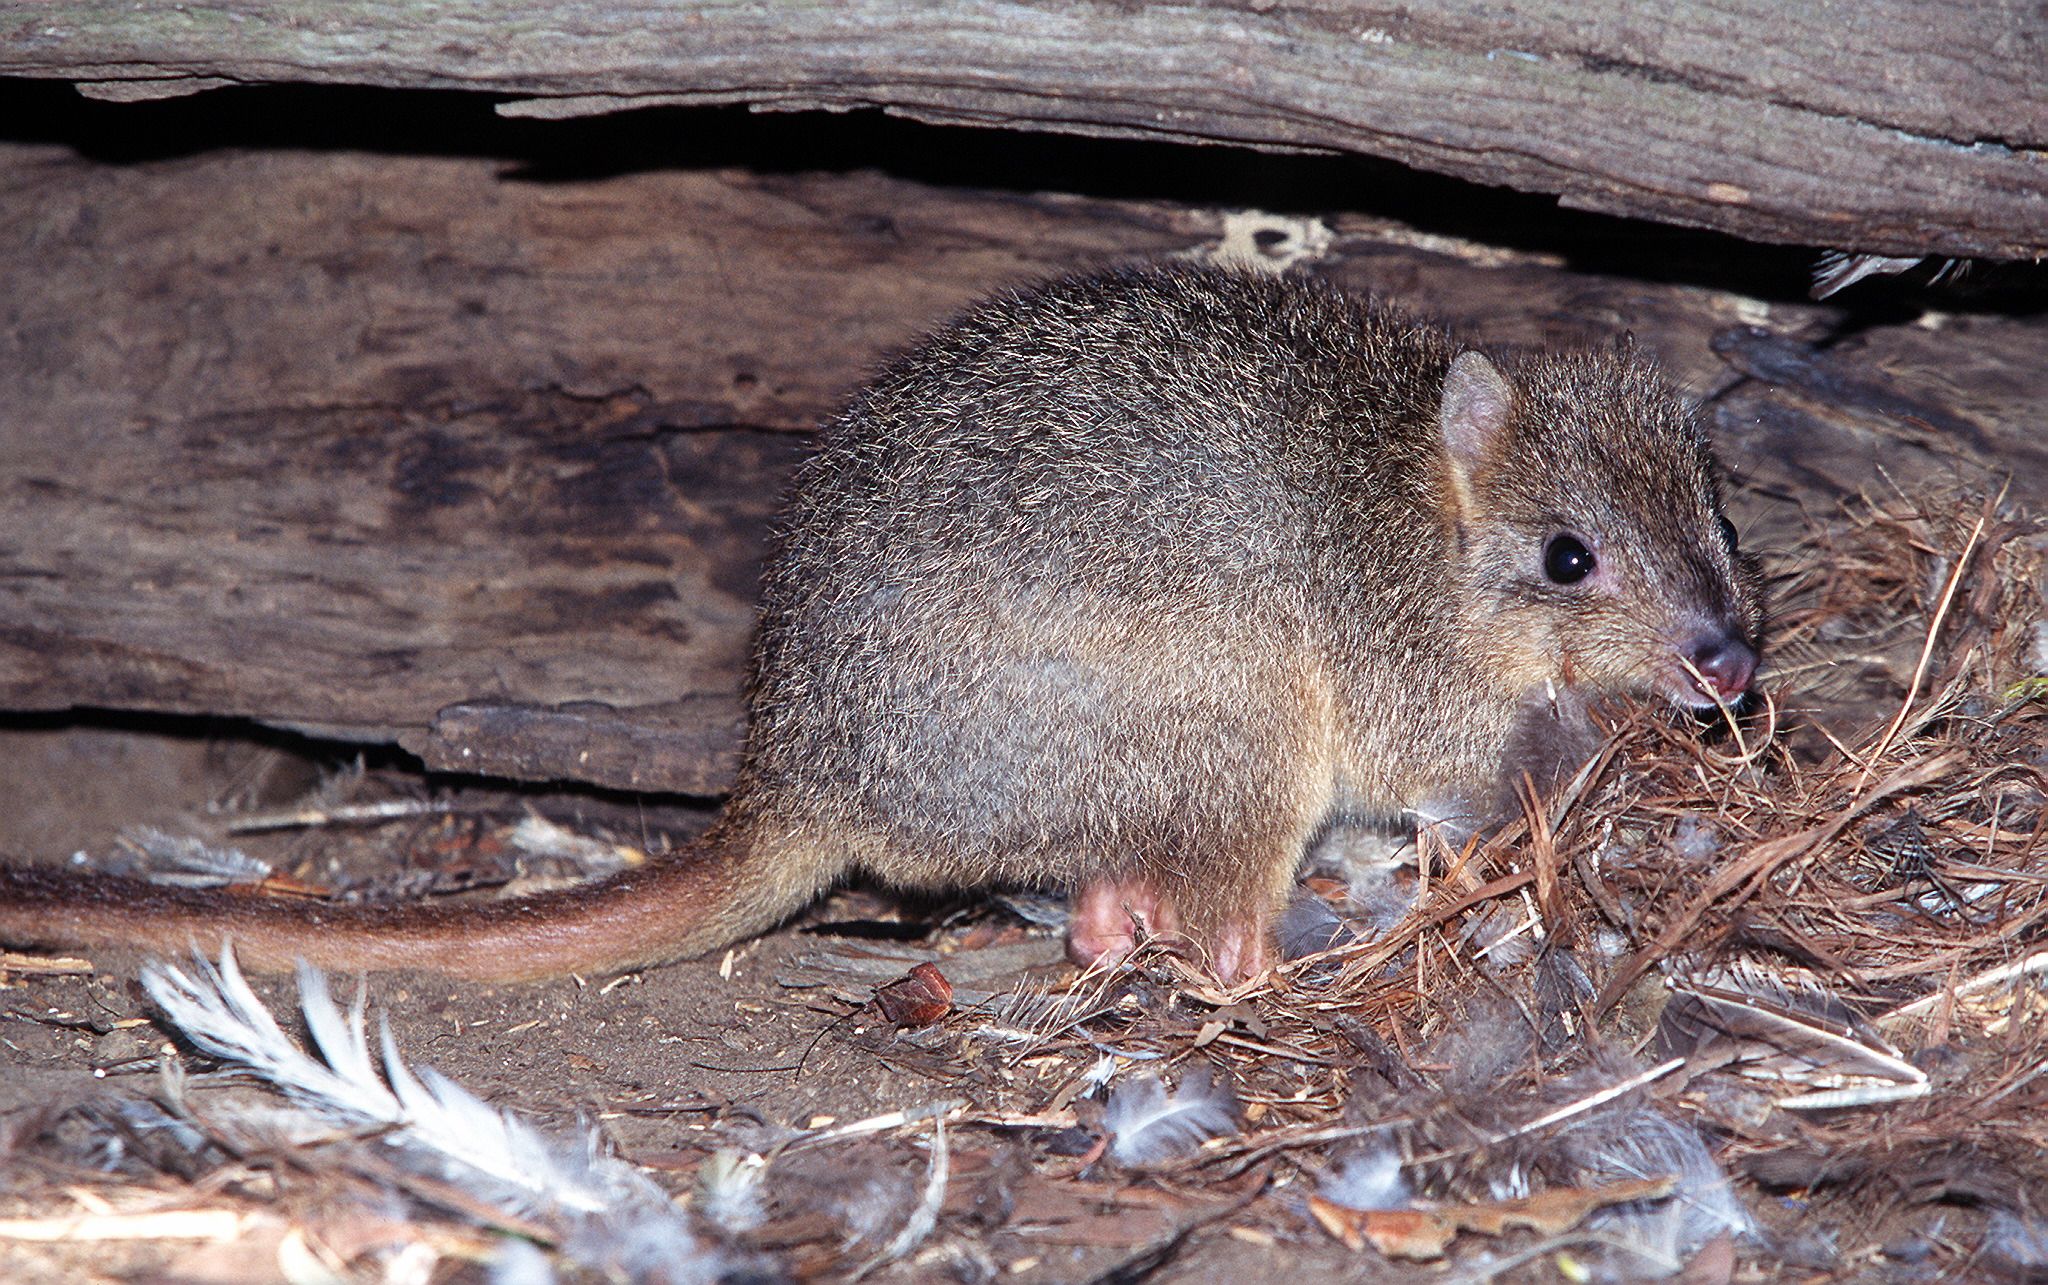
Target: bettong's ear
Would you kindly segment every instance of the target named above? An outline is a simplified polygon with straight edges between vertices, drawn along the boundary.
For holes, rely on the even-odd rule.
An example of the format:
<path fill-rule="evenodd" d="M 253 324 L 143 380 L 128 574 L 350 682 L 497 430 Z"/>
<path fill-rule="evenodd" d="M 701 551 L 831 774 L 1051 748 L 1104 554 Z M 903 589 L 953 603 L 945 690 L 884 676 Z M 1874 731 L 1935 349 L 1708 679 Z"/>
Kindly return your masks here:
<path fill-rule="evenodd" d="M 1461 517 L 1473 511 L 1473 478 L 1499 457 L 1511 415 L 1513 391 L 1496 365 L 1483 354 L 1469 350 L 1455 356 L 1446 375 L 1439 412 L 1439 427 L 1449 468 L 1449 475 Z"/>

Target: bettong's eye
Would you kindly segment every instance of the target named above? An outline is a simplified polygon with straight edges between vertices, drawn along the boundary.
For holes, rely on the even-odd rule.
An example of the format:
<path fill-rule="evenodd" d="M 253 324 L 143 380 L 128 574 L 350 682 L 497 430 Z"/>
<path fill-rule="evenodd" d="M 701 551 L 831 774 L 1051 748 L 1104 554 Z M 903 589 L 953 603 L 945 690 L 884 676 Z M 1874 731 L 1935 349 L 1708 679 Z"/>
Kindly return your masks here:
<path fill-rule="evenodd" d="M 1544 570 L 1549 580 L 1560 585 L 1575 584 L 1591 574 L 1597 564 L 1596 556 L 1576 536 L 1561 533 L 1552 537 L 1547 543 L 1544 554 Z"/>
<path fill-rule="evenodd" d="M 1733 523 L 1723 515 L 1718 520 L 1719 531 L 1726 547 L 1731 556 L 1738 552 L 1738 532 Z"/>

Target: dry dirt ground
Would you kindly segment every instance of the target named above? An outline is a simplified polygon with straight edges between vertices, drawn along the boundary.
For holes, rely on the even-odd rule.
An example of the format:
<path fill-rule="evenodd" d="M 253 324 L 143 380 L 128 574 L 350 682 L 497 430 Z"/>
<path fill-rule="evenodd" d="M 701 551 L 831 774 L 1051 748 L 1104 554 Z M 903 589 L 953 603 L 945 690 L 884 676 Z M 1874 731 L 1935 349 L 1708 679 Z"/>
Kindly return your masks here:
<path fill-rule="evenodd" d="M 166 1030 L 127 957 L 6 956 L 0 975 L 0 1099 L 8 1182 L 0 1217 L 0 1278 L 27 1280 L 360 1280 L 561 1279 L 1206 1280 L 1277 1269 L 1310 1279 L 2037 1280 L 2048 1134 L 2042 1000 L 2041 955 L 2044 720 L 2031 664 L 2044 538 L 2025 518 L 1953 497 L 1847 521 L 1781 567 L 1788 671 L 1814 656 L 1854 657 L 1789 682 L 1775 749 L 1638 718 L 1611 759 L 1535 827 L 1464 858 L 1442 851 L 1428 891 L 1407 870 L 1333 859 L 1305 888 L 1360 931 L 1323 962 L 1226 995 L 1169 952 L 1093 981 L 1065 966 L 1046 906 L 1027 897 L 913 905 L 854 889 L 729 954 L 617 977 L 493 987 L 394 974 L 369 978 L 366 998 L 405 1057 L 559 1138 L 588 1133 L 675 1199 L 617 1195 L 595 1223 L 549 1196 L 507 1203 L 462 1168 L 414 1162 L 383 1125 L 281 1117 L 279 1095 Z M 164 727 L 110 718 L 18 727 L 0 745 L 9 851 L 165 861 L 180 836 L 271 862 L 273 891 L 422 896 L 504 895 L 573 876 L 578 864 L 676 846 L 709 815 L 671 801 L 491 787 L 242 728 Z M 1163 1067 L 1189 1128 L 1150 1157 L 1113 1146 L 1147 1113 L 1142 1080 Z M 255 991 L 303 1039 L 290 981 L 262 978 Z M 1831 1111 L 1784 1109 L 1781 1098 L 1846 1088 L 1863 1095 Z M 1376 1164 L 1400 1169 L 1406 1184 L 1379 1202 L 1356 1194 Z M 919 960 L 937 964 L 950 996 L 902 980 Z"/>

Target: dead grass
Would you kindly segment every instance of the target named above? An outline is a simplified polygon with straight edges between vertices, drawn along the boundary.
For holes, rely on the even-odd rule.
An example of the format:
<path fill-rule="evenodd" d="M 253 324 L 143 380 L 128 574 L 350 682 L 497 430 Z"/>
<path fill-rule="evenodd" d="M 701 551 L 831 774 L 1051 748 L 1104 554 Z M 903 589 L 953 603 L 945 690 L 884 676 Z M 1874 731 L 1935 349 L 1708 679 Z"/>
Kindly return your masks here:
<path fill-rule="evenodd" d="M 1455 1204 L 1459 1216 L 1433 1227 L 1473 1279 L 1561 1269 L 1566 1257 L 1618 1279 L 1650 1270 L 1641 1231 L 1592 1216 L 1628 1173 L 1611 1155 L 1651 1114 L 1694 1139 L 1659 1155 L 1717 1157 L 1760 1222 L 1756 1237 L 1681 1235 L 1670 1252 L 1704 1281 L 1785 1259 L 1821 1232 L 1810 1275 L 1848 1277 L 1905 1243 L 1942 1272 L 2025 1274 L 2048 1186 L 2048 860 L 2048 694 L 2042 529 L 1991 497 L 1948 495 L 1873 501 L 1822 525 L 1778 570 L 1768 707 L 1705 737 L 1653 711 L 1619 710 L 1607 752 L 1509 831 L 1457 852 L 1424 845 L 1411 913 L 1390 931 L 1286 964 L 1252 986 L 1226 993 L 1163 945 L 1108 973 L 1015 988 L 911 1031 L 825 1000 L 834 1021 L 818 1035 L 945 1083 L 957 1107 L 882 1121 L 859 1136 L 891 1140 L 899 1205 L 876 1234 L 816 1176 L 841 1138 L 751 1125 L 707 1132 L 699 1158 L 720 1144 L 755 1166 L 769 1195 L 760 1227 L 699 1225 L 711 1242 L 809 1274 L 992 1272 L 1070 1280 L 1032 1255 L 1033 1235 L 1105 1250 L 1101 1272 L 1167 1262 L 1196 1235 L 1307 1257 L 1403 1252 L 1374 1212 L 1308 1214 L 1301 1192 L 1348 1156 L 1393 1148 L 1414 1217 Z M 179 1165 L 147 1165 L 153 1198 L 256 1213 L 271 1237 L 402 1190 L 416 1240 L 450 1263 L 483 1253 L 476 1226 L 550 1236 L 355 1160 L 365 1147 L 227 1155 L 218 1129 Z M 1138 1172 L 1106 1159 L 1100 1085 L 1151 1070 L 1176 1080 L 1208 1068 L 1233 1096 L 1238 1127 Z M 312 1205 L 268 1197 L 250 1175 L 268 1166 L 345 1174 L 357 1198 Z M 1527 1214 L 1516 1193 L 1577 1190 L 1570 1218 L 1505 1241 L 1471 1231 Z M 328 1251 L 328 1267 L 365 1279 L 391 1255 Z M 1706 1203 L 1720 1177 L 1710 1168 L 1679 1182 L 1680 1199 Z M 948 1117 L 952 1140 L 912 1146 Z M 1343 913 L 1341 881 L 1312 884 Z M 663 1164 L 681 1182 L 701 1165 Z"/>

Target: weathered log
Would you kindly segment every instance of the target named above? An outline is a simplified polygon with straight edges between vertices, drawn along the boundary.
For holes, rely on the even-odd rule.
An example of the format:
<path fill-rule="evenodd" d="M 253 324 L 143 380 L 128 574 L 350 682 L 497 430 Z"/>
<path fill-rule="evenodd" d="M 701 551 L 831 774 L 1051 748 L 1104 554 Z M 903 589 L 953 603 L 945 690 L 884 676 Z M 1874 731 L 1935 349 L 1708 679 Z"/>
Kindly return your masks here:
<path fill-rule="evenodd" d="M 1623 0 L 1378 5 L 1282 0 L 1193 0 L 1173 6 L 965 0 L 923 5 L 863 0 L 828 5 L 660 4 L 639 0 L 466 0 L 426 7 L 397 0 L 244 0 L 223 4 L 80 0 L 59 6 L 0 3 L 0 73 L 69 79 L 95 95 L 128 99 L 245 83 L 292 81 L 483 90 L 522 97 L 502 110 L 539 116 L 614 111 L 648 103 L 743 103 L 774 109 L 877 107 L 926 120 L 1370 154 L 1484 183 L 1557 194 L 1567 205 L 1726 231 L 1746 238 L 1894 254 L 2036 259 L 2048 252 L 2048 18 L 2024 0 L 1878 0 L 1854 6 L 1787 6 L 1763 0 L 1691 0 L 1647 10 Z"/>
<path fill-rule="evenodd" d="M 2048 389 L 2039 318 L 1959 315 L 1939 327 L 1883 326 L 1816 352 L 1839 310 L 1566 270 L 1551 251 L 1511 252 L 1377 222 L 1228 215 L 1164 202 L 976 191 L 877 176 L 662 170 L 573 184 L 506 181 L 496 159 L 233 150 L 122 166 L 87 160 L 56 146 L 0 146 L 0 521 L 0 710 L 112 709 L 244 718 L 336 737 L 406 745 L 437 768 L 703 794 L 730 777 L 756 571 L 776 493 L 806 429 L 887 352 L 974 297 L 1004 285 L 1118 259 L 1257 247 L 1310 255 L 1314 270 L 1407 301 L 1498 343 L 1602 342 L 1628 329 L 1713 406 L 1753 543 L 1768 547 L 1773 489 L 1790 512 L 1880 477 L 1923 477 L 1948 462 L 2019 469 L 2016 495 L 2048 495 L 2048 462 L 2029 430 Z"/>
<path fill-rule="evenodd" d="M 435 768 L 703 794 L 724 788 L 740 730 L 739 697 L 765 529 L 801 437 L 865 369 L 967 300 L 1004 284 L 1189 244 L 1168 206 L 1134 219 L 1094 202 L 981 197 L 862 176 L 808 179 L 716 172 L 643 174 L 596 185 L 505 183 L 492 160 L 233 152 L 132 167 L 97 163 L 53 147 L 0 147 L 0 252 L 11 264 L 0 319 L 0 709 L 35 712 L 79 706 L 253 719 L 322 736 L 405 744 Z"/>

